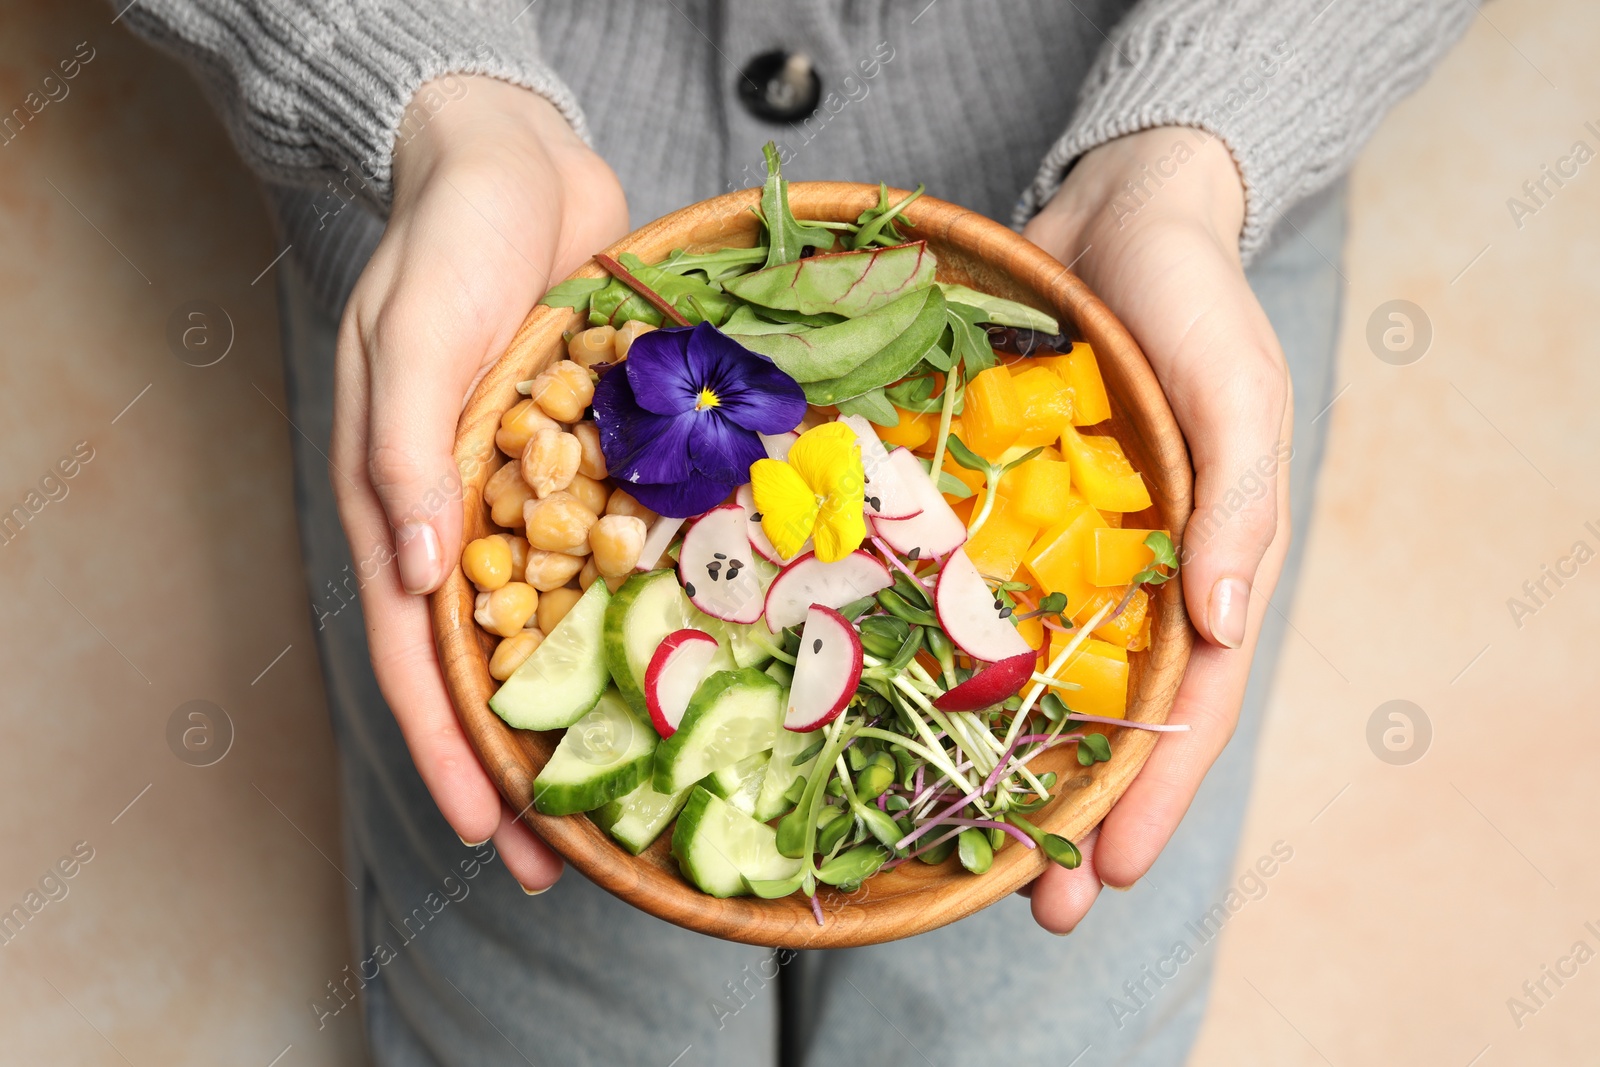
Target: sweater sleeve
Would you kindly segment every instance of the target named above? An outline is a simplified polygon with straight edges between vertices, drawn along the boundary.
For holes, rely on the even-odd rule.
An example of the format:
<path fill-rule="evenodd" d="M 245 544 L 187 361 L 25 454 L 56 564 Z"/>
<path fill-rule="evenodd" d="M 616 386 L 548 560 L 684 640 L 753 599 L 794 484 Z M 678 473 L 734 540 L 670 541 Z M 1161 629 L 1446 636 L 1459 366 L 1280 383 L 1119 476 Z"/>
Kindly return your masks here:
<path fill-rule="evenodd" d="M 138 0 L 111 0 L 134 31 L 191 66 L 219 110 L 241 155 L 263 179 L 294 185 L 337 183 L 384 215 L 392 198 L 392 159 L 396 144 L 411 136 L 468 87 L 448 75 L 488 75 L 522 86 L 550 100 L 581 136 L 587 136 L 583 115 L 567 86 L 540 60 L 533 20 L 522 0 Z M 411 103 L 420 86 L 442 78 L 439 90 Z"/>
<path fill-rule="evenodd" d="M 1056 193 L 1070 167 L 1087 151 L 1117 137 L 1158 126 L 1196 127 L 1224 140 L 1239 167 L 1247 196 L 1240 251 L 1247 262 L 1262 247 L 1276 219 L 1300 200 L 1330 183 L 1345 170 L 1390 107 L 1418 86 L 1471 20 L 1475 7 L 1460 0 L 1141 0 L 1110 33 L 1081 89 L 1077 109 L 1066 131 L 1054 144 L 1019 203 L 1014 221 L 1020 227 Z"/>

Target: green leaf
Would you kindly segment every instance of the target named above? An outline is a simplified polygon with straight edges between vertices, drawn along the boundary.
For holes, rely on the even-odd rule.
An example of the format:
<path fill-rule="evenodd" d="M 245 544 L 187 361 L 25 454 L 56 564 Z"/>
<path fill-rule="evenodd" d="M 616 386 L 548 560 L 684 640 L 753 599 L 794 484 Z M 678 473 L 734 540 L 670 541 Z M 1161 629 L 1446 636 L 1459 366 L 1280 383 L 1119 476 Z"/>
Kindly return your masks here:
<path fill-rule="evenodd" d="M 890 384 L 902 378 L 921 361 L 924 355 L 937 341 L 945 315 L 943 297 L 935 287 L 908 294 L 881 311 L 828 329 L 842 330 L 855 323 L 869 320 L 878 315 L 886 314 L 902 301 L 921 301 L 920 310 L 912 323 L 891 342 L 872 354 L 848 373 L 825 380 L 812 380 L 802 384 L 809 403 L 829 405 Z"/>
<path fill-rule="evenodd" d="M 1152 565 L 1137 573 L 1132 580 L 1133 585 L 1147 584 L 1157 586 L 1175 577 L 1178 565 L 1177 556 L 1169 535 L 1161 531 L 1154 531 L 1144 539 L 1144 544 L 1151 549 L 1155 557 Z M 1160 571 L 1162 566 L 1169 568 L 1167 574 Z"/>
<path fill-rule="evenodd" d="M 778 333 L 742 333 L 736 330 L 724 331 L 752 350 L 767 356 L 783 371 L 800 383 L 837 381 L 885 352 L 894 353 L 909 369 L 927 348 L 921 321 L 932 300 L 941 301 L 939 314 L 942 319 L 942 299 L 934 288 L 909 293 L 877 311 L 825 327 Z M 902 378 L 904 372 L 892 378 L 872 382 L 861 388 L 818 403 L 831 403 Z M 909 360 L 899 356 L 901 347 L 922 345 Z"/>
<path fill-rule="evenodd" d="M 1052 335 L 1060 333 L 1058 321 L 1050 315 L 1018 302 L 984 293 L 956 283 L 939 283 L 948 301 L 973 309 L 983 316 L 979 321 L 1004 326 L 1031 329 Z"/>
<path fill-rule="evenodd" d="M 973 452 L 957 437 L 952 434 L 947 440 L 947 450 L 956 463 L 967 469 L 987 474 L 991 469 L 991 465 L 987 460 Z"/>
<path fill-rule="evenodd" d="M 658 327 L 663 321 L 663 316 L 655 307 L 620 280 L 614 278 L 592 295 L 589 310 L 589 321 L 592 326 L 607 325 L 620 326 L 629 321 L 641 321 Z"/>
<path fill-rule="evenodd" d="M 780 160 L 775 144 L 770 141 L 762 148 L 768 173 L 761 201 L 761 216 L 767 230 L 768 246 L 764 266 L 769 268 L 800 259 L 804 248 L 809 246 L 821 250 L 832 249 L 834 242 L 833 234 L 826 229 L 802 226 L 791 212 L 788 196 L 788 182 L 782 177 Z"/>
<path fill-rule="evenodd" d="M 1052 692 L 1045 695 L 1039 702 L 1039 706 L 1046 719 L 1052 723 L 1061 721 L 1068 712 L 1065 703 L 1057 694 Z"/>
<path fill-rule="evenodd" d="M 995 356 L 986 331 L 982 329 L 983 313 L 978 309 L 966 305 L 946 303 L 947 317 L 952 336 L 951 352 L 954 360 L 961 362 L 968 380 L 974 375 L 995 365 Z"/>
<path fill-rule="evenodd" d="M 1077 744 L 1077 758 L 1080 765 L 1089 766 L 1097 762 L 1103 762 L 1109 760 L 1111 756 L 1111 750 L 1109 742 L 1105 736 L 1097 733 L 1091 733 L 1084 736 Z"/>
<path fill-rule="evenodd" d="M 765 261 L 767 251 L 765 247 L 757 246 L 750 248 L 727 248 L 705 253 L 690 253 L 682 249 L 674 249 L 666 259 L 654 265 L 657 269 L 676 274 L 696 272 L 703 274 L 708 282 L 717 282 L 729 277 L 745 273 L 748 269 L 758 267 Z"/>
<path fill-rule="evenodd" d="M 1037 457 L 1042 454 L 1043 447 L 1037 447 L 1004 464 L 1000 469 L 1000 473 L 1003 474 Z"/>
<path fill-rule="evenodd" d="M 984 874 L 992 864 L 993 850 L 983 829 L 975 827 L 967 827 L 957 836 L 959 859 L 962 867 L 975 874 Z"/>
<path fill-rule="evenodd" d="M 880 182 L 879 199 L 878 205 L 863 212 L 858 218 L 858 230 L 849 241 L 851 248 L 862 249 L 874 244 L 893 245 L 904 240 L 894 224 L 906 208 L 923 194 L 926 186 L 919 184 L 916 190 L 892 206 L 888 204 L 888 192 L 886 184 Z"/>
<path fill-rule="evenodd" d="M 957 361 L 954 351 L 955 342 L 951 332 L 948 328 L 941 332 L 939 341 L 925 354 L 924 359 L 933 369 L 947 373 L 951 371 Z"/>
<path fill-rule="evenodd" d="M 887 849 L 892 849 L 897 841 L 904 836 L 900 828 L 891 817 L 874 806 L 861 804 L 856 810 L 857 817 L 861 819 L 870 834 Z"/>
<path fill-rule="evenodd" d="M 899 414 L 885 396 L 885 391 L 879 388 L 840 402 L 836 405 L 842 414 L 851 415 L 860 415 L 877 425 L 894 428 L 899 422 Z"/>
<path fill-rule="evenodd" d="M 812 314 L 831 313 L 851 318 L 880 309 L 906 293 L 932 285 L 937 262 L 924 241 L 887 248 L 819 255 L 764 269 L 725 282 L 726 291 L 750 303 L 769 308 Z"/>
<path fill-rule="evenodd" d="M 1051 614 L 1059 614 L 1066 609 L 1069 600 L 1064 593 L 1055 592 L 1043 597 L 1039 602 L 1039 611 Z"/>
<path fill-rule="evenodd" d="M 607 286 L 610 278 L 573 278 L 560 283 L 548 290 L 538 303 L 546 306 L 570 308 L 582 312 L 587 311 L 594 294 Z"/>
<path fill-rule="evenodd" d="M 738 305 L 736 301 L 725 293 L 696 278 L 672 273 L 647 264 L 631 253 L 623 253 L 617 258 L 642 284 L 652 289 L 671 304 L 692 324 L 708 320 L 714 325 L 722 325 Z"/>
<path fill-rule="evenodd" d="M 816 870 L 818 880 L 837 887 L 858 884 L 877 871 L 890 858 L 890 852 L 884 847 L 870 843 L 857 846 L 828 861 Z"/>
<path fill-rule="evenodd" d="M 942 494 L 954 496 L 960 499 L 967 499 L 973 495 L 973 491 L 965 484 L 948 471 L 940 470 L 936 484 Z M 931 458 L 917 457 L 925 471 L 932 475 L 931 464 Z M 952 436 L 951 441 L 956 440 Z"/>
<path fill-rule="evenodd" d="M 817 756 L 824 746 L 825 739 L 819 736 L 815 741 L 800 752 L 792 761 L 792 766 L 800 766 Z"/>
<path fill-rule="evenodd" d="M 937 409 L 938 403 L 936 396 L 938 392 L 936 380 L 929 374 L 909 378 L 886 389 L 885 394 L 896 406 L 909 410 L 925 410 L 930 403 Z"/>

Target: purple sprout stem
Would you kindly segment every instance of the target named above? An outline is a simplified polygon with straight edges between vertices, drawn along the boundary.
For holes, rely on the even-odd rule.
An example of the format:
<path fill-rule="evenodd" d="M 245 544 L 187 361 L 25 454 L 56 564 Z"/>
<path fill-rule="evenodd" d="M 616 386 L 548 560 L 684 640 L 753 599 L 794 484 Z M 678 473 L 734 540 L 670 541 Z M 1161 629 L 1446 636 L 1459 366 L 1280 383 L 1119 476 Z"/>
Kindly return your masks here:
<path fill-rule="evenodd" d="M 822 910 L 817 896 L 813 893 L 809 899 L 814 916 L 818 926 L 820 927 L 825 925 Z"/>
<path fill-rule="evenodd" d="M 1065 718 L 1071 720 L 1140 729 L 1155 732 L 1184 732 L 1191 728 L 1186 724 L 1151 724 L 1117 718 L 1092 715 L 1069 711 Z"/>
<path fill-rule="evenodd" d="M 1018 840 L 1031 849 L 1036 847 L 1036 843 L 1017 827 L 1007 823 L 991 820 L 956 818 L 944 820 L 946 825 L 952 825 L 963 828 L 972 827 L 990 829 L 999 829 Z"/>

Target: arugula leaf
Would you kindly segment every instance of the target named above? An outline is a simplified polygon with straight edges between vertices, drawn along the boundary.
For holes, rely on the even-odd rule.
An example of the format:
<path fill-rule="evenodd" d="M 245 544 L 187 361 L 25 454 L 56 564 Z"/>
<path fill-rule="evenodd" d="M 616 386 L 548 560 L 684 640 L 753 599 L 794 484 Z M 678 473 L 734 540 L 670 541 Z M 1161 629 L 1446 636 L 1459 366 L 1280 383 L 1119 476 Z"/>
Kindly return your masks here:
<path fill-rule="evenodd" d="M 835 405 L 842 414 L 863 416 L 874 424 L 891 428 L 899 425 L 899 414 L 885 396 L 885 390 L 879 388 L 839 402 Z"/>
<path fill-rule="evenodd" d="M 994 352 L 988 341 L 987 332 L 980 327 L 985 314 L 979 309 L 958 303 L 947 303 L 946 308 L 949 327 L 952 333 L 952 356 L 963 365 L 968 378 L 995 365 Z"/>
<path fill-rule="evenodd" d="M 582 312 L 586 312 L 595 293 L 607 286 L 612 279 L 606 278 L 577 278 L 569 279 L 556 285 L 546 292 L 539 302 L 545 306 L 570 308 Z"/>
<path fill-rule="evenodd" d="M 924 193 L 926 187 L 921 184 L 905 198 L 891 207 L 888 203 L 888 191 L 885 183 L 880 182 L 879 199 L 878 205 L 863 212 L 858 218 L 857 223 L 859 228 L 849 241 L 851 249 L 862 249 L 874 244 L 889 245 L 898 244 L 904 240 L 894 223 L 907 207 Z"/>
<path fill-rule="evenodd" d="M 727 277 L 740 275 L 750 268 L 760 267 L 766 257 L 766 249 L 758 246 L 750 248 L 727 248 L 705 253 L 690 253 L 683 249 L 675 249 L 663 261 L 654 265 L 657 269 L 675 274 L 702 273 L 708 282 L 718 282 Z"/>
<path fill-rule="evenodd" d="M 1002 326 L 1031 329 L 1053 335 L 1059 333 L 1059 323 L 1055 318 L 1022 303 L 984 293 L 966 286 L 953 283 L 939 283 L 950 303 L 973 308 L 983 315 L 981 321 Z"/>
<path fill-rule="evenodd" d="M 762 148 L 768 172 L 761 201 L 761 217 L 767 229 L 768 247 L 764 266 L 769 268 L 799 260 L 806 246 L 821 250 L 831 249 L 835 243 L 832 233 L 824 228 L 802 226 L 791 212 L 788 196 L 788 183 L 781 175 L 781 164 L 775 143 L 770 141 Z"/>

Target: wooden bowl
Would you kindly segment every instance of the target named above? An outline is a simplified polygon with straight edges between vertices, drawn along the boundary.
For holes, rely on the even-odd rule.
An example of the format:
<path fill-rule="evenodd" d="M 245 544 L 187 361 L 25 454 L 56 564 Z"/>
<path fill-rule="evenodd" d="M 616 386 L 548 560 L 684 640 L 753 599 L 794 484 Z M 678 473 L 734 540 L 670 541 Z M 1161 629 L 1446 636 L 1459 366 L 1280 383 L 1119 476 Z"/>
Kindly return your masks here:
<path fill-rule="evenodd" d="M 681 877 L 669 850 L 670 831 L 636 858 L 584 816 L 548 817 L 532 809 L 532 782 L 559 740 L 559 733 L 526 732 L 508 727 L 486 704 L 495 687 L 486 665 L 492 642 L 473 622 L 474 590 L 458 567 L 431 600 L 435 634 L 445 678 L 463 726 L 506 801 L 579 872 L 633 905 L 683 927 L 725 939 L 768 947 L 850 947 L 895 940 L 942 926 L 980 910 L 1036 878 L 1048 862 L 1041 852 L 1014 845 L 998 853 L 989 872 L 978 877 L 961 870 L 954 857 L 937 867 L 914 862 L 875 875 L 852 895 L 818 886 L 825 923 L 819 926 L 805 898 L 721 900 L 705 895 Z M 938 259 L 938 277 L 1046 309 L 1095 348 L 1114 411 L 1109 427 L 1149 486 L 1154 505 L 1134 518 L 1144 527 L 1183 531 L 1192 507 L 1192 473 L 1186 446 L 1152 370 L 1129 333 L 1073 273 L 1015 232 L 973 212 L 925 195 L 905 212 L 916 237 L 927 240 Z M 573 311 L 539 306 L 530 313 L 506 352 L 477 388 L 460 419 L 455 455 L 463 480 L 464 539 L 480 537 L 494 529 L 480 493 L 499 460 L 493 440 L 501 415 L 521 398 L 514 387 L 566 352 L 561 333 L 585 325 Z M 1070 745 L 1039 756 L 1034 769 L 1057 771 L 1057 798 L 1032 818 L 1044 828 L 1077 841 L 1098 823 L 1131 782 L 1156 743 L 1153 732 L 1114 728 L 1112 760 L 1081 769 Z M 642 227 L 611 248 L 655 262 L 677 247 L 699 252 L 757 242 L 759 190 L 749 189 L 695 204 Z M 1170 709 L 1193 642 L 1178 581 L 1154 591 L 1150 647 L 1130 656 L 1129 719 L 1163 723 Z M 879 199 L 877 187 L 842 183 L 796 183 L 789 190 L 797 217 L 850 222 Z M 601 277 L 601 268 L 590 263 L 575 276 Z"/>

